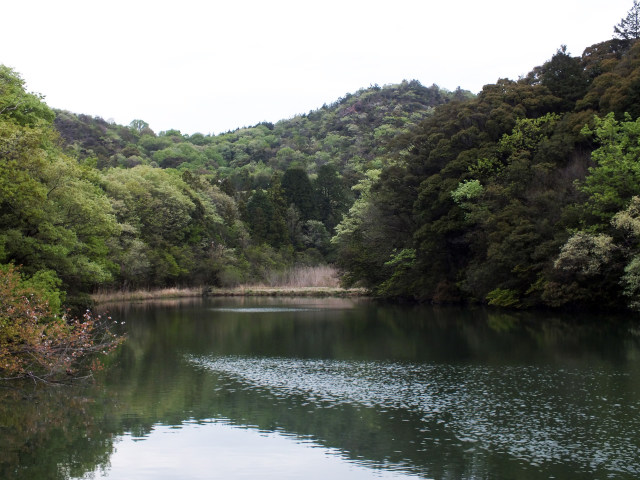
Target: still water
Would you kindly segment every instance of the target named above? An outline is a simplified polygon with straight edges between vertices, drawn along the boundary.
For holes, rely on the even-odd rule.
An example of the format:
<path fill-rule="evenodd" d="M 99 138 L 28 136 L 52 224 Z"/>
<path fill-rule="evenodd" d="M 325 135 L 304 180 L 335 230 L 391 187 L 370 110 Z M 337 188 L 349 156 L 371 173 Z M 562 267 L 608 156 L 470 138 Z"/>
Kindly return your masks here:
<path fill-rule="evenodd" d="M 388 306 L 366 300 L 336 299 L 240 298 L 232 299 L 200 299 L 110 307 L 112 316 L 129 337 L 91 386 L 0 391 L 0 479 L 226 479 L 249 478 L 276 479 L 630 479 L 640 478 L 640 324 L 621 318 L 562 316 L 554 314 L 517 314 L 476 309 Z"/>

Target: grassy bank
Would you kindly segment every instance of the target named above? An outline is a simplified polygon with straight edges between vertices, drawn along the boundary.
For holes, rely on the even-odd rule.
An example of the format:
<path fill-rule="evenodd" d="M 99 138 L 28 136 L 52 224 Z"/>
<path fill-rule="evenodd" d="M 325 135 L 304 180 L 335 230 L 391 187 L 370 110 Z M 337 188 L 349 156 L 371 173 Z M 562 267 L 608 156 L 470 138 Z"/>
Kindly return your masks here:
<path fill-rule="evenodd" d="M 362 289 L 344 289 L 339 286 L 338 274 L 335 268 L 328 266 L 318 266 L 314 267 L 296 267 L 268 273 L 264 282 L 251 284 L 219 287 L 147 289 L 131 291 L 101 291 L 92 295 L 93 301 L 97 304 L 116 302 L 140 301 L 203 296 L 292 296 L 315 297 L 353 297 L 366 295 L 366 291 Z"/>
<path fill-rule="evenodd" d="M 163 289 L 143 289 L 128 291 L 123 291 L 119 290 L 113 291 L 100 291 L 91 295 L 92 300 L 97 304 L 113 302 L 122 302 L 137 301 L 154 300 L 202 296 L 205 290 L 204 288 L 165 288 Z"/>
<path fill-rule="evenodd" d="M 309 297 L 350 297 L 365 296 L 367 292 L 363 289 L 349 289 L 326 287 L 287 287 L 249 286 L 241 286 L 232 288 L 218 288 L 212 287 L 205 290 L 204 295 L 209 296 L 286 296 Z"/>

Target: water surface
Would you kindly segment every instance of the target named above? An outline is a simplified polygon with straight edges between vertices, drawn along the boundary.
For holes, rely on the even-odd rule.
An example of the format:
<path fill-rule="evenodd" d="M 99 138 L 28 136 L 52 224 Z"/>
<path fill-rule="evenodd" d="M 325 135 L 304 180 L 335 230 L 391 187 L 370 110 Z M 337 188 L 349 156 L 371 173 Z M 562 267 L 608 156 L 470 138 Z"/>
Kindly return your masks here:
<path fill-rule="evenodd" d="M 92 387 L 0 392 L 0 478 L 103 478 L 114 479 L 225 478 L 468 479 L 609 478 L 640 478 L 640 338 L 638 324 L 619 318 L 562 317 L 548 314 L 515 314 L 475 309 L 389 306 L 362 300 L 340 299 L 235 298 L 179 301 L 114 307 L 111 313 L 128 335 L 127 341 Z"/>

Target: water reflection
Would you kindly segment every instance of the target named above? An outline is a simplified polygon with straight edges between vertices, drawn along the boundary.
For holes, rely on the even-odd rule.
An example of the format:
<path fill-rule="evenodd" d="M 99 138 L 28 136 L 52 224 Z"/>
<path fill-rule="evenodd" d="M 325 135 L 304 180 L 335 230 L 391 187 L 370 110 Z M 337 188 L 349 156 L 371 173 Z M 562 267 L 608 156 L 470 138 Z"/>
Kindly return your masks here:
<path fill-rule="evenodd" d="M 86 472 L 107 468 L 120 422 L 112 416 L 115 406 L 106 399 L 96 400 L 86 388 L 34 389 L 33 385 L 23 385 L 22 388 L 4 388 L 0 390 L 0 478 L 21 480 L 48 479 L 56 480 L 83 476 Z"/>
<path fill-rule="evenodd" d="M 124 322 L 128 340 L 98 382 L 85 388 L 12 395 L 0 390 L 0 478 L 80 478 L 94 471 L 109 478 L 136 478 L 126 459 L 140 455 L 138 478 L 160 478 L 153 456 L 170 444 L 177 459 L 189 460 L 194 450 L 212 457 L 224 450 L 224 435 L 248 435 L 257 442 L 255 456 L 284 441 L 295 463 L 300 447 L 322 452 L 346 469 L 358 467 L 358 475 L 466 479 L 493 478 L 637 478 L 640 474 L 640 403 L 640 336 L 629 333 L 638 327 L 618 319 L 607 321 L 527 314 L 514 315 L 477 309 L 398 307 L 351 299 L 257 299 L 235 298 L 110 306 L 111 314 Z M 180 478 L 211 478 L 211 468 L 195 460 Z M 240 478 L 242 465 L 250 461 L 252 453 L 248 448 L 233 451 L 239 470 L 217 478 Z M 287 468 L 261 471 L 261 478 L 286 478 Z M 306 477 L 323 471 L 310 465 Z M 358 477 L 336 473 L 337 478 Z"/>
<path fill-rule="evenodd" d="M 402 437 L 389 436 L 387 432 L 379 432 L 391 451 L 384 460 L 407 465 L 407 470 L 428 475 L 434 468 L 425 469 L 424 459 L 453 449 L 460 456 L 475 452 L 490 456 L 498 451 L 523 464 L 553 470 L 555 465 L 587 474 L 602 471 L 618 471 L 632 476 L 640 474 L 639 442 L 637 436 L 640 426 L 640 398 L 628 395 L 629 375 L 595 370 L 559 370 L 548 367 L 491 367 L 476 365 L 432 365 L 399 363 L 221 357 L 190 357 L 191 362 L 228 378 L 227 388 L 253 390 L 260 396 L 270 395 L 294 408 L 305 409 L 309 415 L 321 414 L 326 422 L 343 420 L 342 413 L 328 414 L 326 409 L 355 408 L 360 413 L 370 409 L 369 415 L 388 412 L 388 423 L 394 423 L 400 416 L 410 432 L 403 432 Z M 593 388 L 607 384 L 606 397 Z M 391 452 L 403 452 L 400 459 Z"/>
<path fill-rule="evenodd" d="M 264 478 L 267 471 L 267 478 L 322 480 L 329 478 L 341 478 L 353 480 L 423 478 L 392 470 L 373 467 L 364 463 L 342 461 L 340 450 L 319 448 L 317 444 L 274 432 L 262 431 L 250 428 L 239 428 L 223 421 L 184 424 L 178 430 L 174 427 L 158 426 L 143 441 L 127 435 L 119 441 L 112 457 L 108 473 L 109 479 L 174 479 L 178 478 L 199 479 Z"/>

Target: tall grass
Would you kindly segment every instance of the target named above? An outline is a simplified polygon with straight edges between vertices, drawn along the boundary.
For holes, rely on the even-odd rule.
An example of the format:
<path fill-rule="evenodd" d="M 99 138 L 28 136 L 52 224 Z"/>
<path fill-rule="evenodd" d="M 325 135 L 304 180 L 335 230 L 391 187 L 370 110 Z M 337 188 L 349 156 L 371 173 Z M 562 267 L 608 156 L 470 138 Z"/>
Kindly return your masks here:
<path fill-rule="evenodd" d="M 323 266 L 296 266 L 280 271 L 272 271 L 267 274 L 263 286 L 275 288 L 279 287 L 288 288 L 320 287 L 333 288 L 339 288 L 338 271 L 332 266 L 325 265 Z"/>
<path fill-rule="evenodd" d="M 264 281 L 247 285 L 241 285 L 231 288 L 217 290 L 225 290 L 229 294 L 253 294 L 257 292 L 277 294 L 276 290 L 281 289 L 281 293 L 297 294 L 296 290 L 331 289 L 340 290 L 337 268 L 326 266 L 296 266 L 282 270 L 276 270 L 266 273 Z M 202 296 L 209 289 L 203 288 L 167 288 L 153 290 L 113 291 L 98 291 L 91 296 L 96 304 L 112 302 L 125 302 Z"/>
<path fill-rule="evenodd" d="M 173 298 L 202 296 L 203 292 L 203 288 L 177 288 L 168 288 L 151 290 L 149 289 L 108 291 L 104 290 L 99 291 L 91 295 L 92 300 L 97 304 L 111 302 L 121 302 L 164 299 Z"/>

